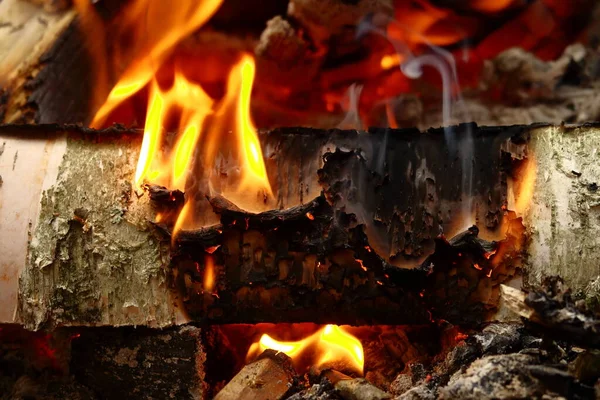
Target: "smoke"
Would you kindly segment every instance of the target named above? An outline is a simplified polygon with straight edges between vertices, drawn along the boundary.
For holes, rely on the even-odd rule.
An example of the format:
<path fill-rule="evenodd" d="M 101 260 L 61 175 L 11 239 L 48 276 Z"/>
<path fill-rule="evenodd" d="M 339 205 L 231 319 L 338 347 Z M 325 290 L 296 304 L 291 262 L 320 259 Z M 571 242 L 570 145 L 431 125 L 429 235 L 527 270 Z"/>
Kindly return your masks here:
<path fill-rule="evenodd" d="M 353 83 L 348 89 L 344 100 L 341 105 L 346 112 L 344 119 L 338 124 L 338 129 L 354 129 L 359 130 L 363 128 L 363 125 L 359 113 L 359 101 L 363 86 Z"/>
<path fill-rule="evenodd" d="M 461 161 L 462 177 L 462 192 L 463 196 L 462 209 L 462 217 L 467 223 L 471 223 L 473 202 L 472 198 L 474 145 L 471 127 L 467 125 L 465 131 L 460 139 L 461 146 L 457 146 L 458 140 L 451 128 L 455 107 L 460 106 L 463 118 L 470 120 L 470 114 L 466 108 L 461 94 L 455 59 L 451 53 L 444 49 L 432 44 L 419 33 L 412 30 L 408 27 L 400 24 L 389 16 L 382 14 L 373 14 L 364 18 L 359 25 L 357 32 L 357 37 L 370 33 L 378 34 L 386 38 L 394 47 L 402 62 L 399 67 L 402 73 L 407 77 L 414 80 L 419 79 L 423 76 L 423 67 L 430 67 L 435 69 L 440 75 L 442 82 L 442 117 L 446 144 L 449 150 L 450 159 L 457 154 Z M 385 31 L 390 24 L 418 37 L 427 49 L 426 53 L 419 55 L 414 54 L 406 43 L 396 40 L 391 40 Z M 468 57 L 468 53 L 465 48 L 462 57 Z"/>

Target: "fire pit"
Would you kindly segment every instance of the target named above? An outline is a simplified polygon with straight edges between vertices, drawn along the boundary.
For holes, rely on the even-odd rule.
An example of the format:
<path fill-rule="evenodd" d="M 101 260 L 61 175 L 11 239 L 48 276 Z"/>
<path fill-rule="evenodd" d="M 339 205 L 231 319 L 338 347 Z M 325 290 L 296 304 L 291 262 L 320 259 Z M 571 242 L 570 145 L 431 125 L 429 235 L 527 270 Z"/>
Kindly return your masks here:
<path fill-rule="evenodd" d="M 257 3 L 222 0 L 171 4 L 149 0 L 117 2 L 7 0 L 0 5 L 0 41 L 7 54 L 0 66 L 2 85 L 0 140 L 0 300 L 0 392 L 11 398 L 171 398 L 266 399 L 595 398 L 598 385 L 598 256 L 600 168 L 596 159 L 600 140 L 598 88 L 597 5 L 585 0 L 565 4 L 553 1 L 297 0 Z"/>

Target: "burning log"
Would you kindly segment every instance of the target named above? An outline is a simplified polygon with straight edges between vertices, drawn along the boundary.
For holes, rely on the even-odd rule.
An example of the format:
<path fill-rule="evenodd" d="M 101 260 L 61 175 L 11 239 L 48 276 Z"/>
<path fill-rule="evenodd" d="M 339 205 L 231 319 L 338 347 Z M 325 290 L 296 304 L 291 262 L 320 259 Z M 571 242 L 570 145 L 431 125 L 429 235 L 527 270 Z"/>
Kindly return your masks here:
<path fill-rule="evenodd" d="M 254 399 L 258 400 L 265 399 L 281 399 L 285 397 L 292 388 L 295 381 L 296 373 L 291 365 L 290 358 L 283 353 L 272 350 L 266 350 L 257 360 L 247 365 L 215 396 L 215 400 L 243 399 Z"/>
<path fill-rule="evenodd" d="M 600 177 L 589 149 L 597 146 L 597 127 L 541 127 L 481 128 L 465 125 L 449 130 L 451 142 L 446 145 L 442 129 L 422 133 L 415 130 L 325 131 L 295 128 L 273 130 L 262 135 L 266 165 L 279 209 L 260 213 L 246 212 L 218 195 L 209 199 L 220 225 L 174 234 L 170 268 L 168 243 L 156 233 L 170 235 L 172 228 L 165 220 L 152 225 L 153 205 L 176 214 L 183 203 L 181 193 L 154 186 L 133 189 L 131 183 L 140 144 L 139 133 L 116 128 L 99 132 L 73 127 L 3 127 L 2 190 L 6 207 L 0 208 L 5 259 L 11 279 L 1 282 L 7 306 L 2 319 L 12 321 L 19 293 L 18 317 L 28 326 L 37 327 L 47 324 L 147 324 L 161 326 L 173 324 L 184 312 L 193 319 L 212 322 L 306 321 L 328 323 L 427 323 L 432 317 L 471 323 L 479 321 L 498 304 L 499 286 L 524 268 L 530 281 L 549 273 L 549 267 L 559 263 L 540 264 L 548 249 L 580 267 L 564 272 L 565 279 L 575 285 L 596 275 L 587 266 L 596 265 L 593 238 L 597 237 L 593 216 L 594 184 Z M 563 223 L 576 217 L 582 219 L 576 231 Z M 474 222 L 477 227 L 455 235 Z M 456 238 L 445 242 L 439 235 Z"/>

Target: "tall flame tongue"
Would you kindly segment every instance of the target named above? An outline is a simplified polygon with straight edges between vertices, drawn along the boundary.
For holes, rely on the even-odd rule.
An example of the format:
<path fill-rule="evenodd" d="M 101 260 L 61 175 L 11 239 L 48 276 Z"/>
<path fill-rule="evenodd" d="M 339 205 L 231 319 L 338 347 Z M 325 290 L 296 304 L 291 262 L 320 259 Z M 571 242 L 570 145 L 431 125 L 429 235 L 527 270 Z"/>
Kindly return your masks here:
<path fill-rule="evenodd" d="M 180 0 L 176 2 L 151 0 L 132 0 L 124 6 L 117 20 L 107 27 L 99 16 L 89 0 L 75 0 L 75 4 L 82 18 L 82 28 L 88 36 L 98 40 L 88 46 L 92 57 L 94 57 L 97 79 L 107 82 L 109 70 L 119 71 L 123 69 L 123 64 L 127 65 L 118 82 L 108 94 L 108 97 L 97 112 L 91 126 L 100 128 L 108 116 L 118 105 L 151 82 L 157 71 L 162 65 L 177 43 L 205 24 L 221 5 L 222 0 Z M 107 89 L 99 86 L 95 95 L 96 99 L 105 97 L 106 93 L 99 93 Z M 113 49 L 109 54 L 107 48 Z M 105 43 L 110 39 L 110 43 Z M 107 67 L 111 63 L 111 68 Z"/>
<path fill-rule="evenodd" d="M 317 367 L 332 367 L 339 370 L 348 371 L 362 375 L 364 367 L 364 354 L 362 345 L 358 339 L 347 332 L 341 327 L 334 325 L 327 325 L 303 340 L 295 341 L 279 341 L 264 333 L 258 342 L 252 344 L 248 352 L 247 360 L 250 361 L 267 349 L 271 349 L 282 352 L 291 357 L 295 367 L 300 373 L 307 367 L 313 365 Z"/>
<path fill-rule="evenodd" d="M 200 86 L 188 81 L 180 72 L 176 71 L 172 87 L 168 90 L 161 90 L 156 81 L 151 82 L 150 95 L 142 145 L 135 175 L 135 182 L 138 186 L 146 180 L 167 185 L 173 189 L 185 190 L 186 174 L 190 165 L 194 150 L 200 137 L 200 130 L 204 120 L 211 112 L 213 101 L 203 90 Z M 161 144 L 163 127 L 168 116 L 176 111 L 180 114 L 178 129 L 181 133 L 168 162 L 160 159 L 158 155 L 158 150 Z"/>
<path fill-rule="evenodd" d="M 249 211 L 264 211 L 267 207 L 265 200 L 272 196 L 272 192 L 265 167 L 261 148 L 256 129 L 250 117 L 250 104 L 252 89 L 255 73 L 255 64 L 253 58 L 245 54 L 233 68 L 229 75 L 226 94 L 215 114 L 215 120 L 208 133 L 208 137 L 203 143 L 206 160 L 209 165 L 214 165 L 218 158 L 224 163 L 228 154 L 235 153 L 234 157 L 238 163 L 227 167 L 220 166 L 211 179 L 212 188 L 239 206 Z M 228 132 L 233 132 L 233 137 L 227 137 Z M 227 181 L 222 181 L 222 176 L 227 176 Z"/>

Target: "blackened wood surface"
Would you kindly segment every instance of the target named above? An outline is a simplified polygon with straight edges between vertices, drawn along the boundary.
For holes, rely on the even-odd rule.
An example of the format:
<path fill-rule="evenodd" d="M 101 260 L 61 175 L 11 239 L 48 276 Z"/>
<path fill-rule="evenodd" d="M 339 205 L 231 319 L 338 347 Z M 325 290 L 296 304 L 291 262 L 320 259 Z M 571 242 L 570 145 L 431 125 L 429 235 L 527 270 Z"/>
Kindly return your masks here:
<path fill-rule="evenodd" d="M 513 166 L 524 156 L 530 127 L 479 128 L 472 125 L 451 128 L 452 143 L 446 144 L 443 130 L 420 132 L 415 130 L 323 131 L 300 128 L 280 129 L 261 135 L 268 172 L 281 209 L 258 214 L 247 213 L 221 198 L 210 199 L 221 220 L 219 225 L 192 232 L 181 232 L 172 242 L 172 265 L 168 275 L 181 306 L 192 319 L 207 323 L 308 322 L 347 324 L 394 324 L 425 323 L 434 318 L 443 318 L 455 322 L 478 322 L 484 312 L 495 308 L 494 295 L 499 283 L 511 277 L 518 264 L 518 257 L 511 258 L 511 271 L 504 271 L 497 263 L 504 255 L 489 255 L 489 259 L 477 248 L 456 248 L 459 239 L 447 243 L 441 238 L 437 242 L 442 255 L 429 264 L 440 233 L 449 238 L 473 223 L 479 227 L 478 237 L 491 243 L 483 248 L 501 248 L 493 244 L 494 236 L 505 240 L 506 232 L 500 228 L 510 224 L 512 216 L 506 211 L 507 179 L 513 172 Z M 5 127 L 7 133 L 18 136 L 20 131 L 39 139 L 71 129 L 80 146 L 96 146 L 127 134 L 140 135 L 137 131 L 114 130 L 99 132 L 73 127 L 41 126 L 33 128 Z M 464 196 L 463 166 L 465 157 L 473 167 L 473 208 L 476 220 L 470 223 L 462 215 Z M 214 263 L 216 282 L 211 286 L 205 277 L 208 262 Z M 461 257 L 475 252 L 454 268 L 445 254 Z M 474 155 L 464 154 L 466 136 L 471 134 Z M 158 225 L 159 231 L 170 234 L 170 225 Z M 79 321 L 82 316 L 73 314 L 72 321 Z M 156 299 L 165 293 L 154 293 L 151 298 Z M 516 243 L 507 254 L 518 248 Z"/>
<path fill-rule="evenodd" d="M 202 344 L 201 329 L 190 326 L 161 330 L 143 328 L 110 328 L 82 329 L 76 333 L 72 342 L 70 370 L 77 381 L 93 391 L 98 399 L 165 399 L 169 398 L 186 399 L 203 398 L 204 386 L 204 363 L 206 356 Z"/>

